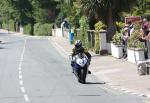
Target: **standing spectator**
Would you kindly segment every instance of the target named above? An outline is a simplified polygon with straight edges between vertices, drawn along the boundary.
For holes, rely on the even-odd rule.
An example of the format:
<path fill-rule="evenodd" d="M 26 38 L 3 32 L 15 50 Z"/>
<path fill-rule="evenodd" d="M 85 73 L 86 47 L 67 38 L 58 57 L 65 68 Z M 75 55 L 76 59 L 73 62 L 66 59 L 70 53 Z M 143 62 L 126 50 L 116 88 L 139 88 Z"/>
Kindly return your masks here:
<path fill-rule="evenodd" d="M 123 29 L 122 36 L 123 34 L 122 38 L 123 52 L 123 58 L 126 58 L 127 56 L 127 44 L 129 36 L 129 34 L 128 30 L 129 32 L 128 27 L 126 27 Z"/>
<path fill-rule="evenodd" d="M 145 52 L 145 59 L 146 59 L 150 58 L 148 55 L 149 55 L 150 51 L 150 42 L 147 37 L 148 37 L 149 31 L 149 21 L 148 23 L 147 19 L 144 18 L 142 24 L 142 26 L 143 36 L 145 40 L 145 47 L 147 48 Z"/>
<path fill-rule="evenodd" d="M 146 37 L 149 33 L 149 21 L 148 23 L 147 19 L 144 18 L 143 21 L 142 25 L 142 29 L 144 33 L 144 34 Z"/>
<path fill-rule="evenodd" d="M 128 35 L 130 36 L 132 33 L 134 29 L 134 26 L 132 22 L 130 21 L 126 24 L 128 24 Z"/>

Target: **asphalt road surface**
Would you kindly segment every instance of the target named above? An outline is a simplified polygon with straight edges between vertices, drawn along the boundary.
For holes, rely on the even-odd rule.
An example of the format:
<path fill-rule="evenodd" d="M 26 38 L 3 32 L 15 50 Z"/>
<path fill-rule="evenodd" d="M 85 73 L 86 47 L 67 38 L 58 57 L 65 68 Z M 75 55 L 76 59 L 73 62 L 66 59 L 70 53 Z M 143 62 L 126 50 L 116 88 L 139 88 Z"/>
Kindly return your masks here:
<path fill-rule="evenodd" d="M 88 84 L 82 84 L 78 83 L 76 77 L 72 74 L 70 65 L 69 64 L 69 60 L 62 57 L 58 51 L 53 47 L 52 42 L 48 41 L 48 37 L 38 37 L 20 36 L 9 34 L 4 33 L 0 32 L 0 38 L 3 42 L 0 45 L 0 103 L 27 103 L 25 102 L 34 103 L 145 103 L 144 98 L 139 97 L 129 94 L 117 91 L 110 88 L 105 84 L 101 81 L 96 80 L 96 78 L 92 75 L 88 75 L 87 82 L 88 80 Z"/>

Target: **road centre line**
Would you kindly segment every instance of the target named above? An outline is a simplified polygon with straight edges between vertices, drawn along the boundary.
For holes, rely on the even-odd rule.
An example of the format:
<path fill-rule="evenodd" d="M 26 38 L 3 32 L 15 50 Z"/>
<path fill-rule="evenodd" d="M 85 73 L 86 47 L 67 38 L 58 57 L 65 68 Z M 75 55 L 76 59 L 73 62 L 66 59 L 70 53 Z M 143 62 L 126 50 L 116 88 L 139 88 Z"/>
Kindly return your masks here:
<path fill-rule="evenodd" d="M 26 40 L 25 38 L 24 43 L 23 50 L 21 54 L 21 58 L 20 56 L 18 71 L 19 69 L 19 74 L 18 78 L 19 76 L 19 81 L 20 89 L 23 94 L 24 98 L 26 102 L 29 102 L 30 100 L 27 94 L 26 95 L 26 90 L 24 86 L 23 80 L 22 69 L 22 64 L 24 57 L 25 50 L 26 46 Z"/>
<path fill-rule="evenodd" d="M 19 75 L 22 75 L 22 71 L 19 70 Z"/>
<path fill-rule="evenodd" d="M 24 87 L 20 87 L 22 93 L 25 93 L 26 91 Z"/>
<path fill-rule="evenodd" d="M 20 79 L 19 84 L 23 86 L 23 80 L 21 80 Z"/>
<path fill-rule="evenodd" d="M 22 75 L 19 75 L 19 79 L 22 80 L 23 76 L 22 78 Z"/>
<path fill-rule="evenodd" d="M 24 94 L 24 98 L 26 102 L 29 102 L 30 100 L 27 94 Z"/>
<path fill-rule="evenodd" d="M 17 68 L 19 69 L 20 72 L 22 68 L 21 67 Z"/>

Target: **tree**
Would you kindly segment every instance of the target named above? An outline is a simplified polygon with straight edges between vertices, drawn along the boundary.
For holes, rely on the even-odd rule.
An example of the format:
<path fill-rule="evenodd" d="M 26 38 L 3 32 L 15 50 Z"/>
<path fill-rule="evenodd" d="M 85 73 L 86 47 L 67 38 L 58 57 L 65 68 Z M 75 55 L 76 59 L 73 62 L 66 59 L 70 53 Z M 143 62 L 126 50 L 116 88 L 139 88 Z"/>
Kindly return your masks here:
<path fill-rule="evenodd" d="M 59 6 L 60 13 L 59 11 L 58 19 L 55 21 L 59 22 L 58 21 L 60 22 L 56 24 L 60 25 L 60 23 L 64 20 L 62 19 L 67 19 L 69 22 L 70 23 L 76 28 L 77 27 L 79 27 L 80 11 L 79 4 L 77 1 L 78 0 L 60 0 L 58 7 Z"/>
<path fill-rule="evenodd" d="M 5 28 L 9 29 L 9 21 L 12 17 L 14 15 L 12 15 L 15 11 L 13 8 L 12 4 L 11 6 L 11 1 L 9 0 L 1 0 L 0 3 L 0 15 L 2 19 L 1 22 L 2 22 L 6 25 L 7 23 L 7 27 L 5 27 Z"/>
<path fill-rule="evenodd" d="M 111 40 L 113 35 L 115 34 L 116 30 L 115 24 L 116 20 L 119 18 L 119 13 L 123 12 L 121 11 L 126 11 L 130 10 L 130 9 L 136 1 L 130 0 L 81 0 L 82 9 L 85 14 L 86 15 L 95 17 L 95 19 L 100 20 L 101 20 L 106 24 L 107 24 L 108 27 L 107 32 L 108 36 L 108 40 Z"/>
<path fill-rule="evenodd" d="M 137 7 L 136 5 L 132 11 L 133 16 L 134 15 L 138 15 L 142 16 L 145 15 L 149 15 L 150 13 L 150 1 L 148 0 L 137 0 Z"/>

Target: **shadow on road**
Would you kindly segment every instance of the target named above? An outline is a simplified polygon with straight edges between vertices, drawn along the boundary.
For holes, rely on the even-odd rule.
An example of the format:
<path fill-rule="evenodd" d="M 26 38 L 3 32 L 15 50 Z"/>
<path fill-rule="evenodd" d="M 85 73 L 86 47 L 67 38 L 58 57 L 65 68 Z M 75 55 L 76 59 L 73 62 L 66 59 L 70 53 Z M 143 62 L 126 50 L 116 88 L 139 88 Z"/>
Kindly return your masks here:
<path fill-rule="evenodd" d="M 0 47 L 0 49 L 4 49 L 6 48 Z"/>
<path fill-rule="evenodd" d="M 12 33 L 0 33 L 0 36 L 4 36 Z"/>
<path fill-rule="evenodd" d="M 86 82 L 86 84 L 107 84 L 104 82 Z"/>

